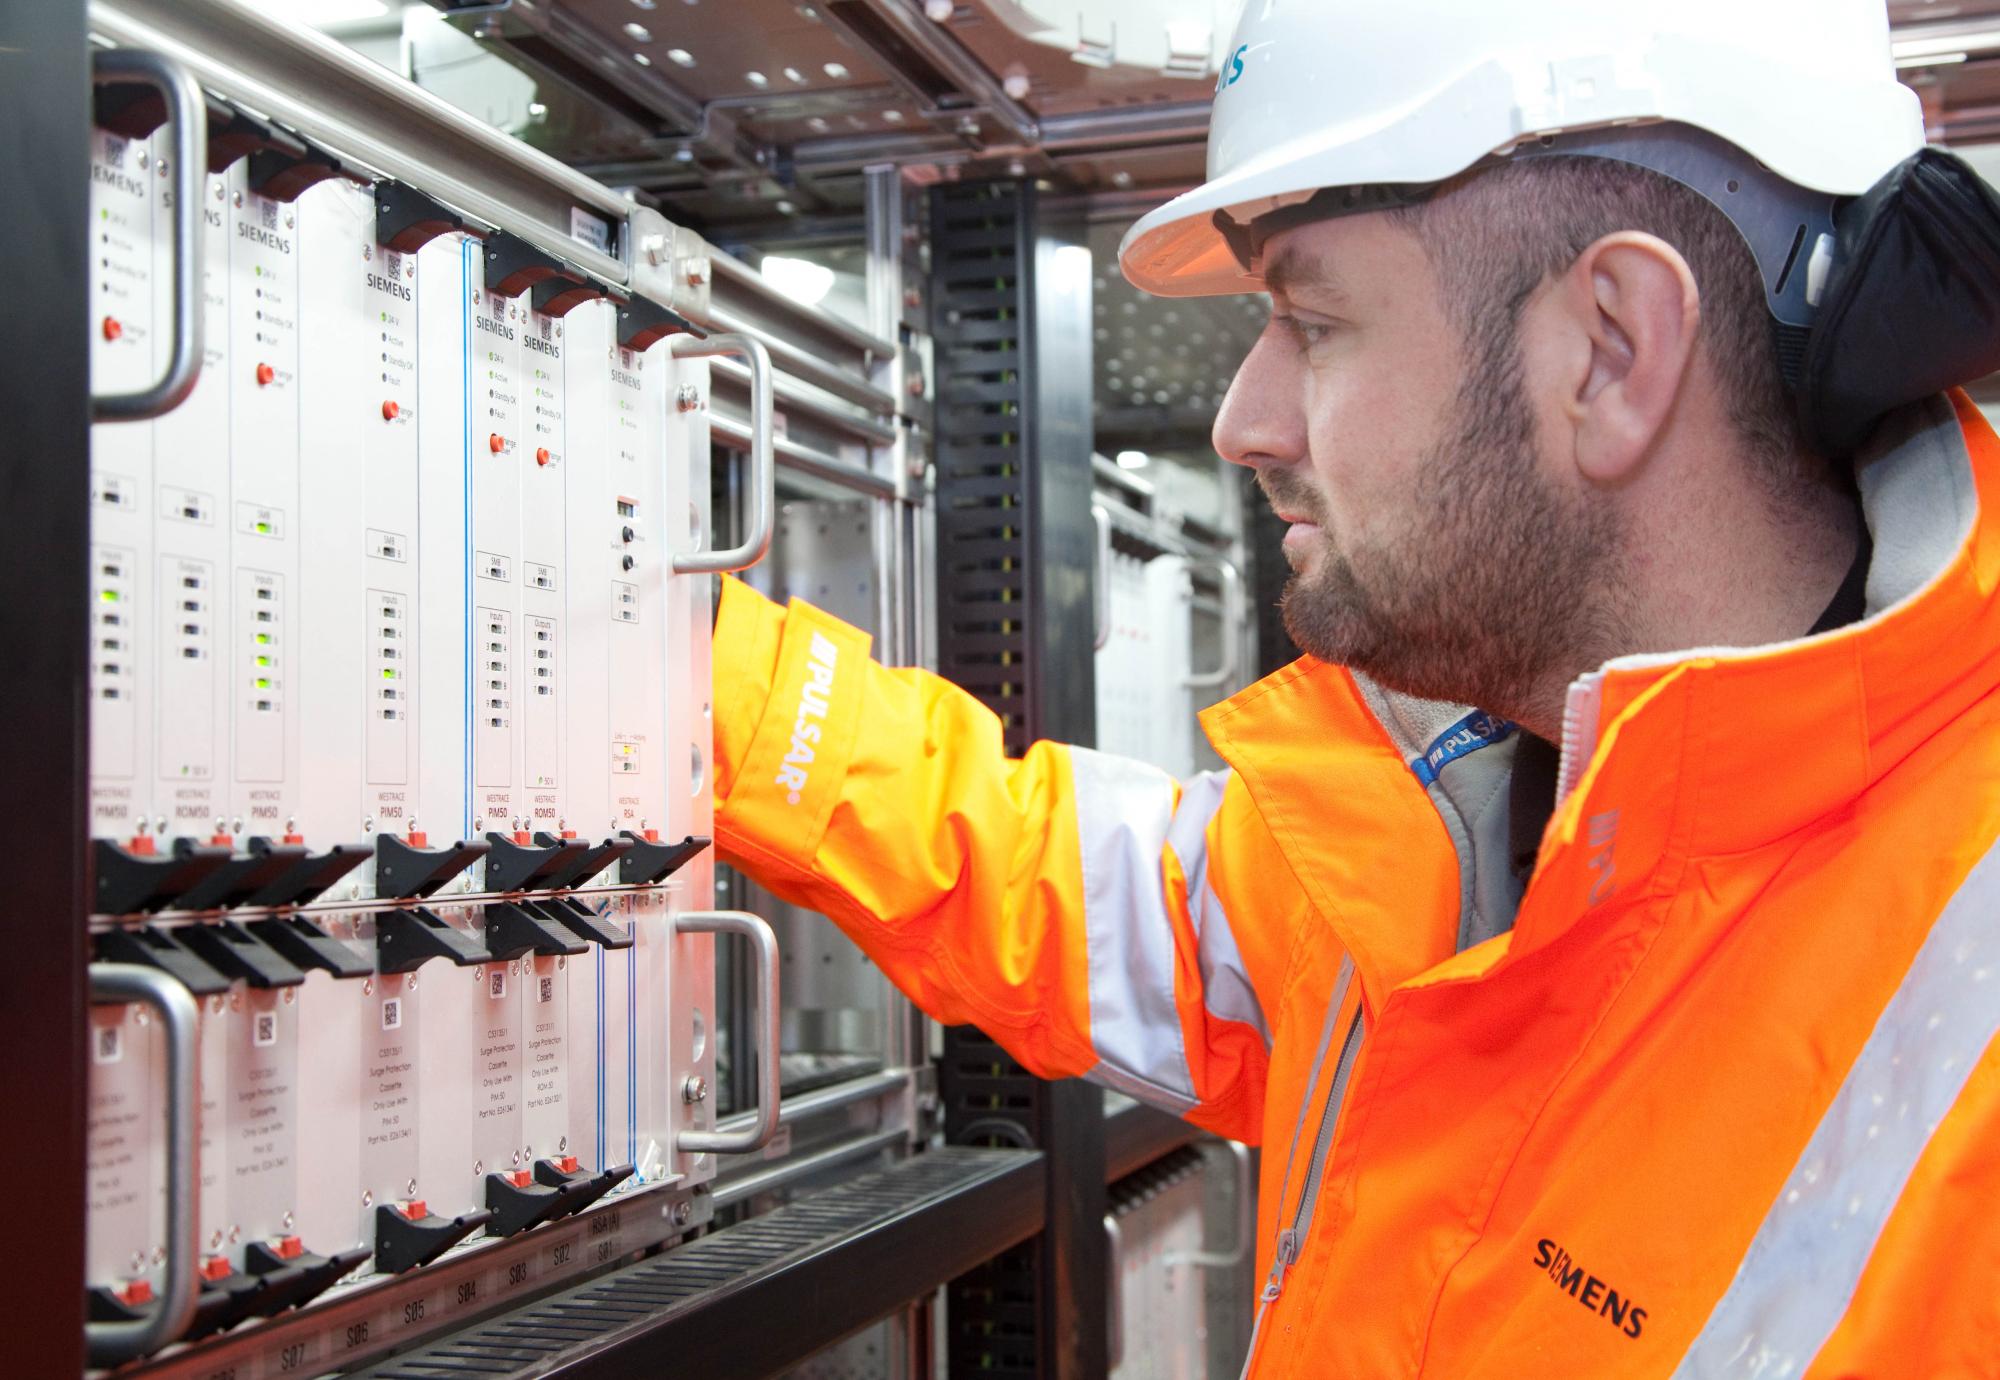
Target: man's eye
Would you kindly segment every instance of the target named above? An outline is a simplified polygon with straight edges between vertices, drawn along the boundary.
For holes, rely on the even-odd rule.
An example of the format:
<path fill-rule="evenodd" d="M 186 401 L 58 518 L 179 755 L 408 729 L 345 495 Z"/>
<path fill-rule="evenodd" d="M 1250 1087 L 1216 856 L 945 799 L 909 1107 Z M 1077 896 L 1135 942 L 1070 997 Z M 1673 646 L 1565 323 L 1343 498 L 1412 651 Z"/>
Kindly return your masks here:
<path fill-rule="evenodd" d="M 1332 332 L 1333 328 L 1329 325 L 1306 321 L 1290 316 L 1273 316 L 1273 323 L 1292 338 L 1295 344 L 1302 350 L 1309 350 L 1324 341 Z"/>

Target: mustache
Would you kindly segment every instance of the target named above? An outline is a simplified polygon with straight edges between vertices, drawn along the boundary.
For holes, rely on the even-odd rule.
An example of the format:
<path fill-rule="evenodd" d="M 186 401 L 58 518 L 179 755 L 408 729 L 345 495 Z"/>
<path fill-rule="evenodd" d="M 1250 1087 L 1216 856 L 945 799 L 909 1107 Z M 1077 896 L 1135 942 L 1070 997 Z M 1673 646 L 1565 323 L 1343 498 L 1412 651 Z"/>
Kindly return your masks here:
<path fill-rule="evenodd" d="M 1322 527 L 1326 525 L 1321 497 L 1308 481 L 1288 469 L 1267 468 L 1256 471 L 1256 483 L 1274 510 L 1302 517 Z"/>

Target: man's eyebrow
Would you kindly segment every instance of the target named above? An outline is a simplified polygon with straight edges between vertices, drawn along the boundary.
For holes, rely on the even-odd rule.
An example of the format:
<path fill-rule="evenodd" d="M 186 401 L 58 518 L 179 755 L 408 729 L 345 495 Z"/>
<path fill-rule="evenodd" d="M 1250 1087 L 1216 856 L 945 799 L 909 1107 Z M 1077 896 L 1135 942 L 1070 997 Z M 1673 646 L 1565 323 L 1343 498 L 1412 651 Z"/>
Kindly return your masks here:
<path fill-rule="evenodd" d="M 1312 292 L 1319 299 L 1345 300 L 1347 295 L 1338 277 L 1323 259 L 1297 251 L 1282 251 L 1265 269 L 1263 275 L 1266 288 L 1273 296 L 1295 299 L 1301 290 Z"/>

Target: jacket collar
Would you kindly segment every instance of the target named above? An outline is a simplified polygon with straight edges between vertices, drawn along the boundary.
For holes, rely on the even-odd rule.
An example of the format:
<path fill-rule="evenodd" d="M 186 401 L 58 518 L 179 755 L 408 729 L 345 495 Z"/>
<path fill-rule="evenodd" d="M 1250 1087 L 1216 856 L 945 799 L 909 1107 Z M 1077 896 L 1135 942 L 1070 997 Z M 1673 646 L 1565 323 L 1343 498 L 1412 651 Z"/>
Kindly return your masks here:
<path fill-rule="evenodd" d="M 1864 511 L 1874 544 L 1864 620 L 1831 633 L 1765 647 L 1713 649 L 1615 660 L 1572 687 L 1561 802 L 1544 835 L 1533 884 L 1514 931 L 1446 966 L 1470 972 L 1540 947 L 1605 902 L 1671 890 L 1679 871 L 1663 862 L 1756 849 L 1847 805 L 2000 683 L 2000 440 L 1963 393 L 1912 406 L 1887 423 L 1857 465 Z M 1339 813 L 1328 784 L 1367 794 L 1405 826 L 1439 829 L 1396 741 L 1349 672 L 1305 658 L 1204 713 L 1202 721 L 1219 753 L 1242 775 L 1304 889 L 1340 931 L 1364 977 L 1393 984 L 1451 957 L 1456 927 L 1424 908 L 1376 914 L 1341 905 L 1341 871 L 1351 850 L 1316 812 Z M 1411 885 L 1424 894 L 1458 892 L 1457 874 L 1432 878 L 1428 861 Z M 1337 739 L 1351 760 L 1332 764 L 1315 746 Z M 1421 848 L 1412 833 L 1409 862 L 1453 850 Z M 1363 761 L 1367 778 L 1350 789 L 1346 775 Z M 1433 817 L 1428 827 L 1401 818 L 1414 808 Z"/>
<path fill-rule="evenodd" d="M 1572 687 L 1564 737 L 1563 797 L 1544 837 L 1535 880 L 1511 945 L 1516 954 L 1543 943 L 1611 896 L 1671 889 L 1677 869 L 1660 864 L 1744 852 L 1772 843 L 1853 802 L 2000 683 L 2000 441 L 1968 397 L 1958 393 L 1914 405 L 1887 421 L 1856 464 L 1864 511 L 1874 545 L 1863 621 L 1829 633 L 1761 647 L 1709 649 L 1615 660 Z"/>

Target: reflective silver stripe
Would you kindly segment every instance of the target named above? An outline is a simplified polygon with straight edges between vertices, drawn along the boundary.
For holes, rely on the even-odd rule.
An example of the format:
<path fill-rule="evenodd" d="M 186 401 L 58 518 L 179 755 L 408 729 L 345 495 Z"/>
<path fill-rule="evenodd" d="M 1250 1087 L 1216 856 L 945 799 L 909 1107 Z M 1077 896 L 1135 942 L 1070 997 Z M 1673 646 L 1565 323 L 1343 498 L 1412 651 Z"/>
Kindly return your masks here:
<path fill-rule="evenodd" d="M 1877 1241 L 1934 1132 L 1954 1104 L 1974 1067 L 2000 1030 L 2000 846 L 1983 858 L 1943 910 L 1750 1245 L 1736 1276 L 1674 1374 L 1678 1378 L 1738 1376 L 1770 1380 L 1799 1375 L 1810 1365 L 1844 1315 Z"/>
<path fill-rule="evenodd" d="M 1084 896 L 1092 1045 L 1103 1063 L 1087 1075 L 1091 1080 L 1178 1113 L 1194 1108 L 1196 1100 L 1174 994 L 1174 934 L 1163 891 L 1161 852 L 1175 817 L 1175 781 L 1167 773 L 1139 762 L 1072 747 L 1071 755 Z"/>
<path fill-rule="evenodd" d="M 1182 865 L 1187 885 L 1189 911 L 1198 940 L 1197 953 L 1205 1009 L 1217 1019 L 1246 1024 L 1257 1031 L 1268 1053 L 1272 1041 L 1263 1009 L 1247 973 L 1227 913 L 1209 878 L 1207 828 L 1219 809 L 1231 775 L 1226 771 L 1200 774 L 1183 783 L 1182 796 L 1166 841 Z"/>

